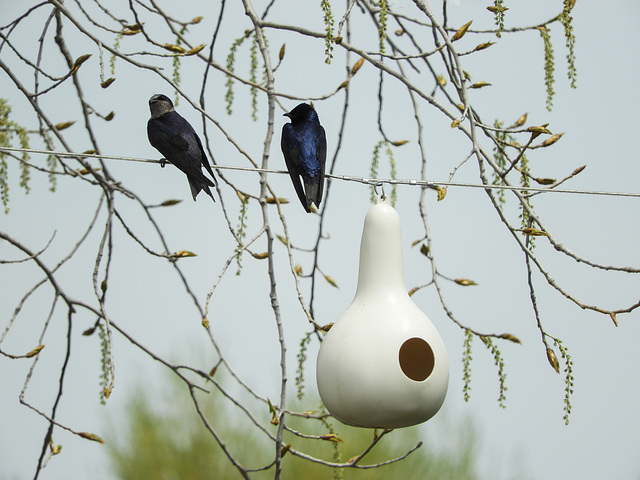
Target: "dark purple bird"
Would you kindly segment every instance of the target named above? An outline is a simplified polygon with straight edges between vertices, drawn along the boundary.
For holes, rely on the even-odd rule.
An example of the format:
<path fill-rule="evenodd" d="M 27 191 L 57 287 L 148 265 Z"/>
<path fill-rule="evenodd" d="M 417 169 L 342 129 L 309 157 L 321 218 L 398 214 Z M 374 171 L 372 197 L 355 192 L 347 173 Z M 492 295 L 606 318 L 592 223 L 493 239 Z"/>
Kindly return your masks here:
<path fill-rule="evenodd" d="M 306 211 L 311 212 L 313 204 L 317 210 L 323 197 L 326 155 L 326 139 L 325 130 L 320 124 L 316 111 L 309 104 L 301 103 L 290 112 L 283 114 L 291 119 L 291 123 L 284 124 L 282 132 L 281 146 L 287 168 L 299 199 Z"/>
<path fill-rule="evenodd" d="M 151 117 L 147 125 L 147 131 L 150 144 L 154 147 L 171 163 L 187 175 L 194 202 L 198 193 L 203 190 L 215 201 L 209 187 L 215 187 L 215 177 L 199 138 L 192 126 L 180 115 L 175 110 L 172 101 L 166 96 L 162 94 L 157 94 L 150 97 L 149 104 Z M 213 180 L 213 182 L 202 173 L 202 165 L 206 168 Z"/>

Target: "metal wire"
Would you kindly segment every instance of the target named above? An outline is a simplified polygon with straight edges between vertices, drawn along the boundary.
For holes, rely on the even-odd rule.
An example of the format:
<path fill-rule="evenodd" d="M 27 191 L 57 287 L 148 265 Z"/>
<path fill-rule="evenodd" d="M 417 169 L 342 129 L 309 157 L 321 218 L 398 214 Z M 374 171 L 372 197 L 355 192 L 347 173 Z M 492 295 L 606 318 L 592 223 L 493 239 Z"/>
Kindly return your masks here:
<path fill-rule="evenodd" d="M 477 184 L 454 182 L 411 179 L 381 179 L 325 173 L 325 177 L 337 180 L 361 183 L 377 187 L 384 184 L 416 186 L 433 188 L 442 187 L 454 187 L 499 190 L 513 190 L 521 192 L 556 193 L 623 197 L 640 198 L 640 193 L 628 192 L 595 191 L 591 190 L 562 189 L 535 187 L 530 187 L 484 184 Z M 91 158 L 161 164 L 161 160 L 133 157 L 85 153 L 76 153 L 0 146 L 0 151 L 9 152 L 51 155 L 66 158 Z M 251 167 L 220 165 L 210 165 L 215 169 L 221 170 L 244 171 L 259 173 L 282 174 L 288 174 L 287 170 L 266 169 Z"/>

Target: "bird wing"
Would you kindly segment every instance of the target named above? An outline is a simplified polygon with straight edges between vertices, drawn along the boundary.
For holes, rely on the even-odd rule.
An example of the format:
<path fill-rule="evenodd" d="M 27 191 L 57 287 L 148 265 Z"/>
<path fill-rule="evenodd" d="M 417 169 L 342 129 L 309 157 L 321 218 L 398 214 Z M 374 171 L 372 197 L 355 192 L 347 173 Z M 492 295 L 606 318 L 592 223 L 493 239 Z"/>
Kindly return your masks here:
<path fill-rule="evenodd" d="M 316 137 L 316 157 L 320 167 L 319 183 L 314 202 L 317 206 L 319 206 L 323 196 L 323 192 L 325 175 L 326 153 L 327 148 L 326 141 L 326 136 L 324 128 L 319 124 L 318 134 Z"/>
<path fill-rule="evenodd" d="M 148 134 L 150 143 L 173 164 L 189 177 L 205 183 L 211 186 L 215 185 L 201 173 L 201 164 L 208 164 L 200 140 L 190 124 L 176 112 L 170 112 L 159 117 L 150 119 L 148 123 Z"/>
<path fill-rule="evenodd" d="M 298 140 L 294 134 L 292 124 L 286 123 L 283 127 L 281 141 L 281 147 L 285 160 L 286 166 L 298 197 L 301 203 L 307 212 L 310 211 L 307 202 L 305 194 L 300 178 L 302 163 L 301 153 L 298 144 Z"/>
<path fill-rule="evenodd" d="M 201 157 L 201 162 L 209 173 L 213 179 L 215 185 L 216 178 L 205 153 L 204 150 L 202 143 L 199 137 L 196 134 L 195 139 L 196 137 L 198 147 L 200 151 Z"/>
<path fill-rule="evenodd" d="M 305 150 L 302 161 L 303 178 L 306 195 L 306 200 L 309 207 L 312 202 L 319 208 L 323 195 L 325 173 L 326 153 L 326 135 L 324 129 L 319 123 L 308 125 L 306 140 L 309 148 Z"/>
<path fill-rule="evenodd" d="M 162 153 L 170 161 L 172 156 L 179 152 L 188 150 L 188 143 L 180 134 L 177 128 L 166 121 L 165 116 L 156 118 L 152 118 L 148 121 L 147 130 L 149 140 L 152 146 Z"/>

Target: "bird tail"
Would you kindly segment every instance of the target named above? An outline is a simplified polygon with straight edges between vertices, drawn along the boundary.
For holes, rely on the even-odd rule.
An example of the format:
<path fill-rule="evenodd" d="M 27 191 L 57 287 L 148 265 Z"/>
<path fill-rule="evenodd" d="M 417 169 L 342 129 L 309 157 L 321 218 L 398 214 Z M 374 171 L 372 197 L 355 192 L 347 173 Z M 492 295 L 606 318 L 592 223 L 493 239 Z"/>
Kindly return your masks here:
<path fill-rule="evenodd" d="M 322 199 L 323 193 L 323 175 L 315 176 L 314 177 L 306 176 L 303 177 L 305 188 L 305 193 L 308 210 L 306 211 L 310 211 L 312 202 L 318 209 Z"/>
<path fill-rule="evenodd" d="M 193 179 L 190 177 L 188 178 L 191 191 L 194 202 L 196 199 L 196 197 L 201 190 L 208 194 L 212 199 L 215 203 L 215 198 L 210 190 L 209 186 L 215 187 L 215 184 L 203 175 L 201 179 Z"/>

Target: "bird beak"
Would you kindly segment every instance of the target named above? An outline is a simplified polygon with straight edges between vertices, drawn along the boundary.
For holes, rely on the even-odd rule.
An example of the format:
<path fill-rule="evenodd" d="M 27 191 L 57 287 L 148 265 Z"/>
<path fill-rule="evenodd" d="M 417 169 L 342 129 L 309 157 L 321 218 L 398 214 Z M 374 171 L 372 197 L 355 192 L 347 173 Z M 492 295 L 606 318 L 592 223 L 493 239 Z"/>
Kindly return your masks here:
<path fill-rule="evenodd" d="M 283 116 L 285 116 L 289 118 L 292 118 L 290 112 L 286 112 L 288 113 L 284 113 Z"/>

